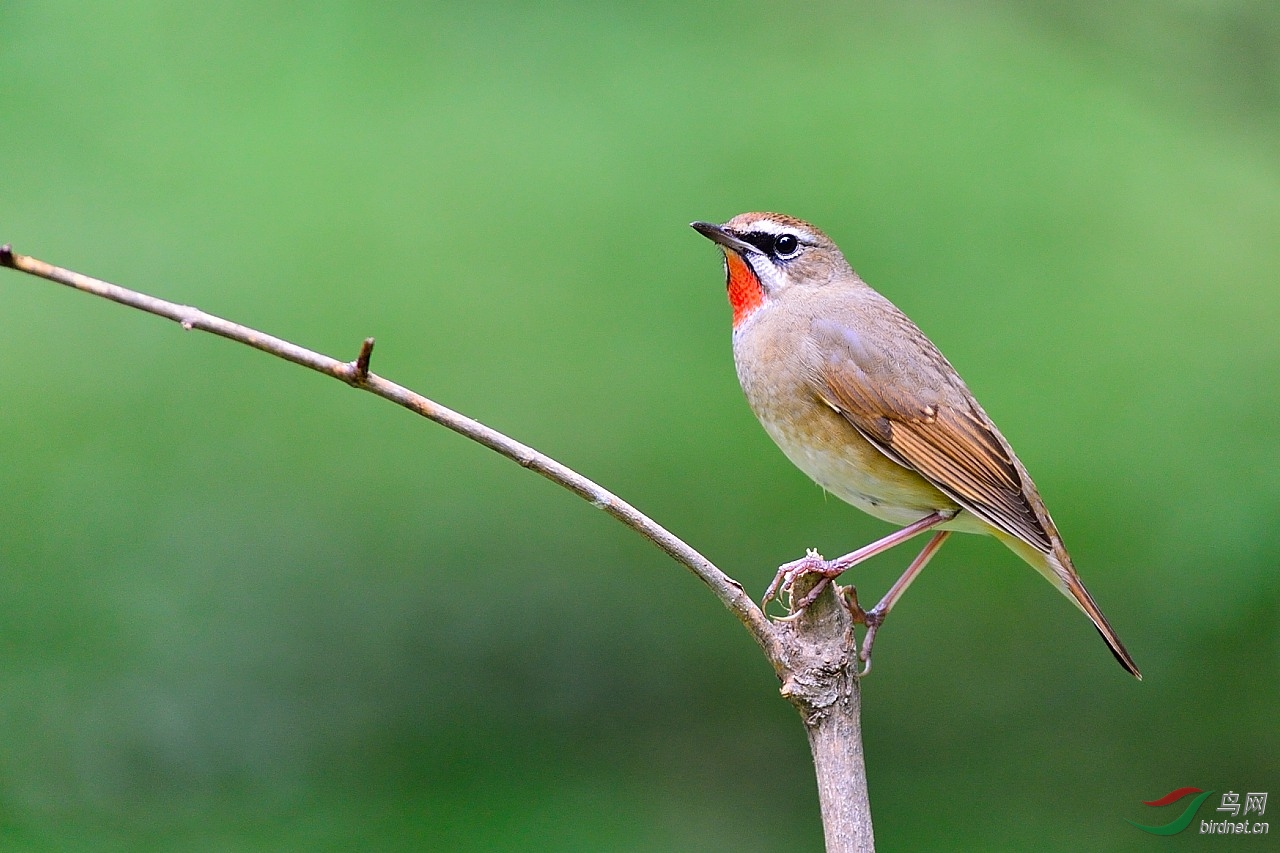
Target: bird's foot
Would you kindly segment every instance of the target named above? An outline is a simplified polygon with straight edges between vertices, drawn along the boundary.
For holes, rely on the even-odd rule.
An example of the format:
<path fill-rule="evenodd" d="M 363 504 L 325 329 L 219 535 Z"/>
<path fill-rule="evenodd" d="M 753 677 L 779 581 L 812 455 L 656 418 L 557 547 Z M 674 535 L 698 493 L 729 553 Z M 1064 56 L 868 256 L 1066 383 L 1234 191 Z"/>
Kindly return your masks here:
<path fill-rule="evenodd" d="M 858 600 L 856 586 L 836 587 L 849 613 L 853 624 L 861 624 L 868 627 L 858 656 L 863 665 L 857 673 L 858 678 L 866 677 L 871 669 L 871 651 L 877 630 L 883 623 L 887 612 L 881 603 L 869 611 L 864 610 Z"/>
<path fill-rule="evenodd" d="M 836 586 L 837 591 L 842 598 L 846 608 L 849 611 L 853 624 L 866 624 L 866 612 L 861 606 L 859 602 L 856 586 L 852 586 L 846 587 Z"/>
<path fill-rule="evenodd" d="M 791 601 L 788 615 L 774 618 L 777 622 L 791 622 L 798 619 L 832 580 L 846 569 L 832 561 L 824 560 L 818 552 L 809 548 L 805 557 L 780 567 L 762 602 L 762 610 L 771 601 L 783 594 L 793 595 L 796 580 L 805 573 L 822 575 L 816 584 L 801 599 Z M 867 629 L 858 656 L 863 665 L 856 677 L 862 678 L 870 673 L 872 660 L 872 650 L 877 633 L 884 621 L 888 611 L 884 601 L 868 611 L 859 604 L 856 586 L 842 587 L 836 585 L 836 592 L 850 614 L 852 623 L 865 625 Z"/>
<path fill-rule="evenodd" d="M 761 603 L 762 610 L 773 600 L 786 593 L 791 599 L 788 616 L 780 618 L 787 620 L 797 618 L 822 592 L 834 577 L 838 577 L 847 567 L 833 565 L 835 561 L 827 561 L 815 549 L 808 549 L 804 557 L 780 566 L 773 580 L 767 589 Z M 795 581 L 806 574 L 816 574 L 821 576 L 816 584 L 797 601 L 794 597 Z"/>

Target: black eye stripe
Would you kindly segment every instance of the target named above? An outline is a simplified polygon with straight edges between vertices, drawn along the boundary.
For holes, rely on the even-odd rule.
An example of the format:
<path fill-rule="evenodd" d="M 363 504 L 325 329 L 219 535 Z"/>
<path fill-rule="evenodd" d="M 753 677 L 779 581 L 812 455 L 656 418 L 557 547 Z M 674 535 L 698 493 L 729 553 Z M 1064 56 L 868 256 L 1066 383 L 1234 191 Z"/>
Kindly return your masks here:
<path fill-rule="evenodd" d="M 765 232 L 748 232 L 738 235 L 745 241 L 755 246 L 763 252 L 767 254 L 773 254 L 775 243 L 778 235 Z"/>
<path fill-rule="evenodd" d="M 760 231 L 755 231 L 737 234 L 741 239 L 751 244 L 766 254 L 778 257 L 789 258 L 795 254 L 801 242 L 795 235 L 787 233 L 777 234 Z"/>

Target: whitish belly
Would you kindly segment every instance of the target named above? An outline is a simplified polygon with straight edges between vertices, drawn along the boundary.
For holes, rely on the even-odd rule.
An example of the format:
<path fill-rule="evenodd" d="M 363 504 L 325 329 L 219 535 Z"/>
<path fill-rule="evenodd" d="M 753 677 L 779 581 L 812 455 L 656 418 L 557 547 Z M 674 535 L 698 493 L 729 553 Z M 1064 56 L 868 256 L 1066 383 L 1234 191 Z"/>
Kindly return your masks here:
<path fill-rule="evenodd" d="M 958 505 L 917 473 L 898 464 L 880 452 L 841 418 L 828 410 L 831 420 L 822 414 L 806 429 L 798 429 L 795 424 L 761 418 L 762 425 L 791 462 L 828 492 L 874 517 L 899 525 L 907 525 L 939 510 L 959 510 Z M 986 532 L 981 523 L 966 512 L 962 512 L 942 528 L 968 532 Z"/>

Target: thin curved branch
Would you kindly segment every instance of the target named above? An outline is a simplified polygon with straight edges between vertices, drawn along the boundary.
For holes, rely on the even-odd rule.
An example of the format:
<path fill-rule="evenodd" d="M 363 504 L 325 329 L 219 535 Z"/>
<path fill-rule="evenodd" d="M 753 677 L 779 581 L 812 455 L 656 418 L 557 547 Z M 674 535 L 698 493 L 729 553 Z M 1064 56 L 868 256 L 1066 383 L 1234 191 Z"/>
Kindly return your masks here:
<path fill-rule="evenodd" d="M 778 642 L 773 627 L 740 585 L 692 547 L 627 502 L 586 477 L 533 448 L 393 382 L 368 371 L 374 339 L 365 339 L 356 361 L 344 362 L 192 307 L 169 302 L 13 252 L 9 244 L 0 248 L 1 265 L 178 322 L 183 329 L 204 331 L 233 340 L 332 377 L 397 404 L 473 440 L 564 487 L 638 533 L 695 574 L 744 625 L 776 668 L 779 660 Z"/>

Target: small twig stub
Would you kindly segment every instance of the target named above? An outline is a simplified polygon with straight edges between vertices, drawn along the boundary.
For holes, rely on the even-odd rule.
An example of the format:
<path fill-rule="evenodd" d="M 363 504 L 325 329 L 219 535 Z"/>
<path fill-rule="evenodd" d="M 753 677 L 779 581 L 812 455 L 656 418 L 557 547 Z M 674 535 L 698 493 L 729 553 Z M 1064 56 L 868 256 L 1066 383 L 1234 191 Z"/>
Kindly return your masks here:
<path fill-rule="evenodd" d="M 356 361 L 356 368 L 357 378 L 362 382 L 367 379 L 369 373 L 371 357 L 376 340 L 372 337 L 368 337 L 363 342 Z"/>

